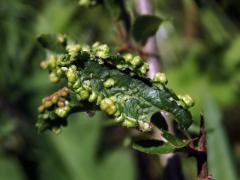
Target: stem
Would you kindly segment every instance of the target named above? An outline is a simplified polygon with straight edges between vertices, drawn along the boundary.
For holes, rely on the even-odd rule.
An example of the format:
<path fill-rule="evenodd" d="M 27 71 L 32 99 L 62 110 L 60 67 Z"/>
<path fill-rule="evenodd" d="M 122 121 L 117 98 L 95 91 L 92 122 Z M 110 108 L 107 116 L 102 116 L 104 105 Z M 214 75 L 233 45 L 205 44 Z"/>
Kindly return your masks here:
<path fill-rule="evenodd" d="M 206 138 L 206 133 L 204 125 L 204 120 L 202 115 L 201 117 L 201 121 L 200 136 L 198 147 L 199 145 L 199 151 L 200 151 L 196 157 L 197 161 L 198 169 L 198 179 L 201 180 L 205 180 L 209 179 L 208 176 L 208 172 L 207 159 L 207 155 Z"/>
<path fill-rule="evenodd" d="M 197 164 L 198 178 L 196 179 L 201 180 L 210 180 L 211 178 L 212 177 L 208 176 L 207 156 L 206 138 L 206 133 L 204 125 L 204 120 L 202 115 L 201 118 L 200 132 L 199 137 L 198 146 L 196 149 L 193 144 L 189 144 L 189 145 L 187 148 L 187 153 L 192 156 L 196 158 Z"/>
<path fill-rule="evenodd" d="M 152 10 L 152 8 L 150 0 L 136 0 L 136 4 L 138 12 L 138 13 L 142 15 L 147 14 L 151 14 Z M 153 77 L 155 73 L 157 73 L 160 69 L 160 59 L 157 57 L 151 56 L 147 59 L 149 66 L 149 72 L 148 76 L 151 78 Z M 154 36 L 148 39 L 143 49 L 143 51 L 147 52 L 150 54 L 157 54 L 156 52 L 158 51 L 156 41 L 156 37 Z"/>

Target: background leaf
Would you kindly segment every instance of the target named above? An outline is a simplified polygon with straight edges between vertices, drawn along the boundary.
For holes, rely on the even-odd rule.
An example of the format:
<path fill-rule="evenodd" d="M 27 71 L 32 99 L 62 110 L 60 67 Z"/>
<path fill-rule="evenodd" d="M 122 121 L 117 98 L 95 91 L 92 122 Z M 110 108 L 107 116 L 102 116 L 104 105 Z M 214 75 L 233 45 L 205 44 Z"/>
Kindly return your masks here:
<path fill-rule="evenodd" d="M 144 42 L 151 36 L 155 34 L 158 29 L 160 24 L 161 24 L 162 20 L 162 19 L 157 16 L 151 15 L 141 15 L 143 16 L 138 16 L 135 21 L 132 28 L 132 34 L 135 40 L 139 42 Z"/>
<path fill-rule="evenodd" d="M 237 178 L 234 166 L 231 157 L 231 152 L 228 145 L 226 135 L 223 127 L 222 126 L 221 121 L 222 119 L 220 111 L 217 106 L 211 99 L 209 96 L 206 101 L 205 108 L 205 118 L 207 134 L 207 138 L 208 158 L 209 174 L 212 175 L 214 179 L 219 180 L 236 180 Z"/>

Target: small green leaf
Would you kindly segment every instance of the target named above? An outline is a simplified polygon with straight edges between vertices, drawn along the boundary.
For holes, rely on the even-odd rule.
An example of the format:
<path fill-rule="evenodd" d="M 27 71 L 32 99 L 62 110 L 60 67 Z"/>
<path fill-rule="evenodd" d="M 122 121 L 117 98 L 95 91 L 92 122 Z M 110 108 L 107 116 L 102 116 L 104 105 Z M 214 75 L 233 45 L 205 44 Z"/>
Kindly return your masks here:
<path fill-rule="evenodd" d="M 154 154 L 164 154 L 173 152 L 178 148 L 176 148 L 169 143 L 167 143 L 162 141 L 156 140 L 141 140 L 134 142 L 134 144 L 132 146 L 134 149 L 145 153 Z"/>
<path fill-rule="evenodd" d="M 42 35 L 37 38 L 39 43 L 45 48 L 54 52 L 55 52 L 59 53 L 64 52 L 65 48 L 64 46 L 66 42 L 65 43 L 64 36 L 62 35 L 54 35 L 48 34 L 44 34 Z"/>
<path fill-rule="evenodd" d="M 135 40 L 139 42 L 144 42 L 151 36 L 155 34 L 158 29 L 160 24 L 161 24 L 162 20 L 162 19 L 156 16 L 152 15 L 144 15 L 137 17 L 137 18 L 134 23 L 132 29 L 132 34 Z"/>
<path fill-rule="evenodd" d="M 162 135 L 168 142 L 170 144 L 176 148 L 181 148 L 187 145 L 188 145 L 189 141 L 181 139 L 171 134 L 167 131 L 163 130 L 161 130 L 163 134 Z"/>

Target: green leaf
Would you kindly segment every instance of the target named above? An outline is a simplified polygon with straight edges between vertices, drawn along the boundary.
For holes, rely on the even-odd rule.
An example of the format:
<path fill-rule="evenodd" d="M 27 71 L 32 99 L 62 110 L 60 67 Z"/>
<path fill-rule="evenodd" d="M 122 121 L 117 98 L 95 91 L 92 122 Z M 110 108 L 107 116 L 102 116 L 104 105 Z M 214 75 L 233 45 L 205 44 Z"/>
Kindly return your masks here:
<path fill-rule="evenodd" d="M 59 53 L 64 52 L 65 48 L 64 44 L 65 46 L 64 36 L 60 35 L 55 35 L 45 34 L 38 37 L 38 39 L 39 43 L 45 48 L 54 52 L 55 52 Z M 61 37 L 63 41 L 60 40 Z"/>
<path fill-rule="evenodd" d="M 154 140 L 141 140 L 134 142 L 132 146 L 134 149 L 145 153 L 152 154 L 164 154 L 173 152 L 178 148 L 176 148 L 169 143 L 163 142 L 164 141 Z"/>
<path fill-rule="evenodd" d="M 167 131 L 165 130 L 161 130 L 163 134 L 162 135 L 167 141 L 167 142 L 176 148 L 181 148 L 189 144 L 190 141 L 188 140 L 184 140 L 177 137 L 171 134 Z"/>
<path fill-rule="evenodd" d="M 205 105 L 205 122 L 207 133 L 208 160 L 209 172 L 213 177 L 214 179 L 221 180 L 236 180 L 237 178 L 233 163 L 232 164 L 231 154 L 225 132 L 223 126 L 222 128 L 221 119 L 222 119 L 220 110 L 219 109 L 213 101 L 209 98 L 208 98 Z"/>
<path fill-rule="evenodd" d="M 117 122 L 121 122 L 123 126 L 130 127 L 137 127 L 143 131 L 147 131 L 151 130 L 151 119 L 153 115 L 160 111 L 166 111 L 173 115 L 174 119 L 179 125 L 181 128 L 186 129 L 191 125 L 192 121 L 191 113 L 188 109 L 181 106 L 177 95 L 171 90 L 167 88 L 165 84 L 156 83 L 146 77 L 147 68 L 147 64 L 140 59 L 138 65 L 132 63 L 130 61 L 138 56 L 129 55 L 134 58 L 125 59 L 126 56 L 111 52 L 107 45 L 102 45 L 96 42 L 93 46 L 86 48 L 84 45 L 74 44 L 67 46 L 66 53 L 52 55 L 57 57 L 55 58 L 61 57 L 54 66 L 51 62 L 52 58 L 45 60 L 46 65 L 51 74 L 63 69 L 64 73 L 58 78 L 64 78 L 68 80 L 69 92 L 72 92 L 73 96 L 65 97 L 65 100 L 69 102 L 70 109 L 76 109 L 80 111 L 86 110 L 87 108 L 92 109 L 91 104 L 94 108 L 96 106 L 103 111 L 114 117 Z M 57 121 L 47 118 L 40 121 L 39 126 L 45 123 L 44 127 L 51 129 L 52 124 L 59 125 Z M 52 103 L 51 106 L 46 108 L 42 115 L 49 111 L 54 113 L 55 109 L 58 108 L 56 103 Z M 111 83 L 107 83 L 110 79 Z"/>
<path fill-rule="evenodd" d="M 132 30 L 132 34 L 135 40 L 139 42 L 143 42 L 143 43 L 151 36 L 155 34 L 158 29 L 160 24 L 161 24 L 162 20 L 162 19 L 156 16 L 152 15 L 141 15 L 143 16 L 138 16 L 133 25 Z"/>

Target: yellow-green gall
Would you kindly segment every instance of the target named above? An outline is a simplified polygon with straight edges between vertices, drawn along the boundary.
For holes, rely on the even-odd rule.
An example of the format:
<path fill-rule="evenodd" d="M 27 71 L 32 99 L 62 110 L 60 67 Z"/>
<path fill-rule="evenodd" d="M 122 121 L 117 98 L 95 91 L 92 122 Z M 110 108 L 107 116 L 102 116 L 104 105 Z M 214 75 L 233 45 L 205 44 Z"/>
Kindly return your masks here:
<path fill-rule="evenodd" d="M 139 68 L 141 69 L 139 69 L 142 74 L 145 75 L 146 75 L 149 69 L 149 67 L 147 63 L 145 63 Z"/>
<path fill-rule="evenodd" d="M 53 94 L 51 99 L 52 103 L 55 103 L 53 104 L 57 103 L 57 102 L 59 98 L 60 97 L 56 94 Z"/>
<path fill-rule="evenodd" d="M 41 61 L 40 66 L 42 69 L 47 69 L 48 67 L 48 62 L 44 60 L 45 61 Z"/>
<path fill-rule="evenodd" d="M 101 101 L 102 101 L 103 97 L 102 95 L 98 95 L 96 105 L 100 105 Z"/>
<path fill-rule="evenodd" d="M 63 70 L 60 68 L 59 67 L 56 71 L 56 75 L 59 77 L 63 76 Z"/>
<path fill-rule="evenodd" d="M 109 115 L 113 115 L 117 110 L 116 106 L 114 104 L 110 106 L 106 111 Z"/>
<path fill-rule="evenodd" d="M 195 102 L 194 101 L 190 96 L 186 94 L 187 95 L 182 96 L 182 100 L 187 107 L 191 107 L 194 106 Z"/>
<path fill-rule="evenodd" d="M 148 132 L 152 130 L 152 128 L 151 124 L 147 122 L 140 121 L 138 122 L 139 124 L 139 130 L 141 130 L 143 132 Z"/>
<path fill-rule="evenodd" d="M 73 89 L 77 89 L 81 86 L 80 81 L 81 80 L 76 80 L 76 81 L 73 85 Z"/>
<path fill-rule="evenodd" d="M 128 128 L 132 128 L 137 127 L 137 123 L 136 120 L 133 120 L 125 119 L 122 124 L 124 126 Z"/>
<path fill-rule="evenodd" d="M 52 55 L 48 58 L 47 62 L 48 60 L 48 65 L 52 67 L 52 68 L 56 67 L 57 59 L 57 57 Z"/>
<path fill-rule="evenodd" d="M 64 107 L 65 105 L 65 104 L 64 100 L 59 100 L 57 103 L 58 107 Z"/>
<path fill-rule="evenodd" d="M 67 45 L 66 49 L 70 54 L 75 53 L 77 53 L 81 48 L 82 47 L 78 44 L 69 44 L 71 45 Z"/>
<path fill-rule="evenodd" d="M 97 93 L 94 91 L 92 91 L 91 95 L 89 97 L 88 101 L 90 102 L 94 102 L 97 98 Z"/>
<path fill-rule="evenodd" d="M 40 105 L 38 108 L 38 112 L 41 113 L 43 112 L 45 108 L 44 105 Z"/>
<path fill-rule="evenodd" d="M 55 112 L 58 116 L 62 118 L 66 117 L 66 116 L 70 110 L 70 107 L 69 106 L 65 106 L 63 107 L 58 107 L 55 111 Z"/>
<path fill-rule="evenodd" d="M 129 53 L 125 53 L 124 55 L 123 53 L 123 57 L 125 61 L 129 62 L 133 59 L 133 55 Z"/>
<path fill-rule="evenodd" d="M 153 82 L 157 82 L 163 84 L 167 84 L 168 81 L 166 76 L 165 73 L 161 73 L 159 72 L 155 74 L 153 78 Z"/>
<path fill-rule="evenodd" d="M 124 120 L 124 116 L 122 114 L 117 117 L 115 119 L 116 122 L 122 122 Z M 117 112 L 118 114 L 118 111 Z M 115 117 L 115 114 L 114 115 Z"/>
<path fill-rule="evenodd" d="M 55 114 L 62 118 L 66 117 L 66 116 L 68 112 L 65 108 L 66 107 L 57 107 L 59 108 L 55 109 Z"/>
<path fill-rule="evenodd" d="M 56 73 L 53 72 L 49 74 L 49 80 L 54 83 L 60 82 L 58 81 L 60 80 Z"/>
<path fill-rule="evenodd" d="M 101 44 L 99 42 L 95 42 L 92 46 L 92 48 L 96 48 Z"/>
<path fill-rule="evenodd" d="M 105 44 L 101 44 L 103 45 L 99 45 L 96 50 L 96 56 L 97 56 L 104 59 L 109 57 L 110 51 L 109 47 Z"/>
<path fill-rule="evenodd" d="M 114 114 L 115 117 L 119 117 L 121 114 L 119 110 L 117 110 Z"/>
<path fill-rule="evenodd" d="M 130 60 L 130 62 L 134 67 L 138 67 L 138 66 L 142 65 L 143 62 L 140 56 L 135 56 L 134 58 Z"/>
<path fill-rule="evenodd" d="M 102 110 L 106 112 L 110 115 L 113 115 L 117 110 L 116 106 L 115 106 L 113 101 L 109 98 L 106 98 L 102 100 L 100 104 L 101 111 Z"/>
<path fill-rule="evenodd" d="M 69 83 L 74 83 L 75 82 L 77 78 L 76 73 L 72 68 L 69 68 L 66 73 L 67 78 Z"/>
<path fill-rule="evenodd" d="M 106 98 L 102 100 L 100 104 L 100 109 L 104 111 L 110 106 L 114 103 L 113 102 L 110 98 Z"/>
<path fill-rule="evenodd" d="M 58 134 L 62 132 L 62 129 L 59 127 L 53 127 L 51 130 L 53 133 Z"/>
<path fill-rule="evenodd" d="M 45 101 L 44 101 L 43 105 L 46 109 L 47 108 L 51 107 L 53 103 L 52 102 L 51 100 L 47 100 Z"/>
<path fill-rule="evenodd" d="M 59 90 L 57 91 L 59 92 L 57 92 L 59 96 L 63 96 L 64 97 L 68 96 L 68 89 L 65 87 L 64 87 Z"/>
<path fill-rule="evenodd" d="M 82 51 L 86 52 L 90 52 L 90 47 L 86 45 L 85 44 L 82 48 Z"/>
<path fill-rule="evenodd" d="M 114 79 L 110 78 L 108 79 L 104 82 L 104 86 L 105 88 L 109 88 L 113 86 L 114 86 L 115 82 Z"/>
<path fill-rule="evenodd" d="M 83 88 L 90 90 L 91 89 L 90 84 L 91 86 L 91 81 L 89 80 L 85 80 L 85 82 L 84 80 L 82 84 Z"/>
<path fill-rule="evenodd" d="M 66 41 L 66 38 L 64 34 L 59 34 L 57 37 L 58 42 L 63 43 L 67 42 Z"/>
<path fill-rule="evenodd" d="M 84 89 L 82 91 L 81 89 L 79 93 L 81 100 L 85 100 L 88 99 L 89 95 L 89 91 Z"/>

